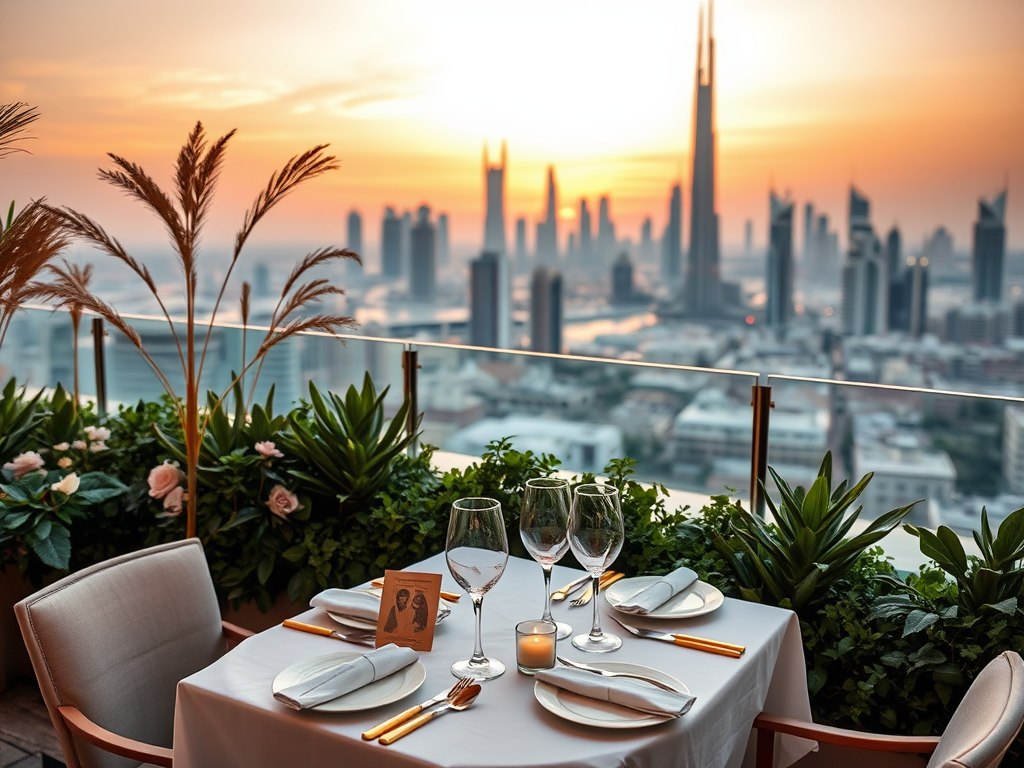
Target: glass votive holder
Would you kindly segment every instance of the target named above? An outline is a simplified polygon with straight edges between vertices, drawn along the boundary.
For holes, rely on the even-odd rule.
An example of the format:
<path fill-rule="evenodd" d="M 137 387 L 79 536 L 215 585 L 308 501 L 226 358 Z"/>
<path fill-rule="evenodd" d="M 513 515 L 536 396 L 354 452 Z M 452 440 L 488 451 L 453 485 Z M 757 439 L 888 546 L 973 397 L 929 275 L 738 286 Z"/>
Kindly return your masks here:
<path fill-rule="evenodd" d="M 557 627 L 554 623 L 543 620 L 530 620 L 521 622 L 516 625 L 516 654 L 518 671 L 531 676 L 538 670 L 550 669 L 555 666 L 557 632 Z"/>

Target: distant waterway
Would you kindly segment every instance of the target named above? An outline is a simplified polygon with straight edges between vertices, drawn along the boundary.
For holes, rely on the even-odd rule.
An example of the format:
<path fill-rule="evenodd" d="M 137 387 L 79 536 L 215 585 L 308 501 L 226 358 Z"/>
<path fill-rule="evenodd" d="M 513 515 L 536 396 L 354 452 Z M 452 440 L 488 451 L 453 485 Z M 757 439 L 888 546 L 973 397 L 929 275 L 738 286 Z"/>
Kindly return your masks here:
<path fill-rule="evenodd" d="M 652 326 L 657 323 L 657 317 L 645 307 L 642 311 L 611 317 L 587 317 L 575 318 L 567 315 L 563 331 L 563 338 L 567 344 L 593 342 L 598 336 L 634 333 L 643 328 Z"/>

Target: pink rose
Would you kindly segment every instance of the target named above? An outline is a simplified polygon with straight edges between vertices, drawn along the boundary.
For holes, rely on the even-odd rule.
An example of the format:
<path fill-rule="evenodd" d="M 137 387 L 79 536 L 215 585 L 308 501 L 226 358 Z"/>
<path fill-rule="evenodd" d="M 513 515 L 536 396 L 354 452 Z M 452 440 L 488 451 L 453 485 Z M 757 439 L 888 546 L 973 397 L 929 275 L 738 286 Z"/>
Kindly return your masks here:
<path fill-rule="evenodd" d="M 161 516 L 166 517 L 176 517 L 181 514 L 186 495 L 183 488 L 179 485 L 171 490 L 166 496 L 164 500 L 163 507 L 165 511 Z"/>
<path fill-rule="evenodd" d="M 269 497 L 266 503 L 269 507 L 272 513 L 281 518 L 286 519 L 288 515 L 303 508 L 296 496 L 281 485 L 277 485 L 272 488 Z"/>
<path fill-rule="evenodd" d="M 87 426 L 84 430 L 89 441 L 94 442 L 103 442 L 111 437 L 111 433 L 109 429 L 104 427 Z"/>
<path fill-rule="evenodd" d="M 256 452 L 267 458 L 275 457 L 280 458 L 285 455 L 278 449 L 273 441 L 262 441 L 256 443 L 254 447 Z"/>
<path fill-rule="evenodd" d="M 14 474 L 15 479 L 20 479 L 27 474 L 43 467 L 44 461 L 40 454 L 34 451 L 28 451 L 17 456 L 10 462 L 4 464 L 2 469 L 11 470 Z"/>
<path fill-rule="evenodd" d="M 108 450 L 108 446 L 104 442 L 100 441 L 94 441 L 89 444 L 89 450 L 91 453 L 95 453 L 103 451 Z"/>
<path fill-rule="evenodd" d="M 174 489 L 179 487 L 186 475 L 174 464 L 166 460 L 163 464 L 151 469 L 147 479 L 150 488 L 149 495 L 154 498 L 159 499 L 167 497 Z"/>
<path fill-rule="evenodd" d="M 71 448 L 77 450 L 81 450 L 83 451 L 87 449 L 87 443 L 81 440 L 76 440 L 71 444 Z"/>
<path fill-rule="evenodd" d="M 63 457 L 58 460 L 58 467 L 63 469 L 72 466 L 73 460 L 69 457 Z"/>

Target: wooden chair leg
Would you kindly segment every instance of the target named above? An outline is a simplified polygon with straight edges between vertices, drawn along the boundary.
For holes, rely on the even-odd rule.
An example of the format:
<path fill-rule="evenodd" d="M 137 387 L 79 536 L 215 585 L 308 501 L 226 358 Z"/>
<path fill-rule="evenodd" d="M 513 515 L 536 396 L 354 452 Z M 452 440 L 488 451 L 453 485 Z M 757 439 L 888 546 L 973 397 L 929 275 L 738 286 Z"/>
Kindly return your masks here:
<path fill-rule="evenodd" d="M 756 749 L 756 768 L 774 768 L 774 757 L 775 733 L 769 729 L 757 728 Z"/>

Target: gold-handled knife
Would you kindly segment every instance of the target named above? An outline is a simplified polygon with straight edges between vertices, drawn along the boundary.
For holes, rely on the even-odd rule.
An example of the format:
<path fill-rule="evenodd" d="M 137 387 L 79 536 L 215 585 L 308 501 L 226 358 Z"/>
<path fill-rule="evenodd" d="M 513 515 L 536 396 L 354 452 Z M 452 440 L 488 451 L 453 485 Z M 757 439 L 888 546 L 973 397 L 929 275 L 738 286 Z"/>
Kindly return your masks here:
<path fill-rule="evenodd" d="M 448 699 L 449 701 L 456 697 L 464 690 L 474 684 L 475 679 L 471 677 L 461 679 L 449 689 L 443 690 L 431 698 L 402 712 L 397 715 L 362 733 L 362 740 L 372 740 L 395 728 L 424 710 Z"/>
<path fill-rule="evenodd" d="M 715 641 L 707 641 L 683 635 L 670 634 L 631 626 L 624 623 L 612 615 L 613 620 L 630 633 L 639 637 L 664 641 L 683 647 L 722 655 L 733 658 L 739 658 L 745 650 L 745 646 L 736 646 L 729 644 L 730 648 L 719 644 Z"/>
<path fill-rule="evenodd" d="M 308 624 L 290 619 L 281 622 L 285 627 L 314 634 L 332 637 L 347 642 L 372 646 L 375 646 L 375 632 L 360 632 L 352 634 L 345 634 L 338 631 L 316 625 Z"/>

